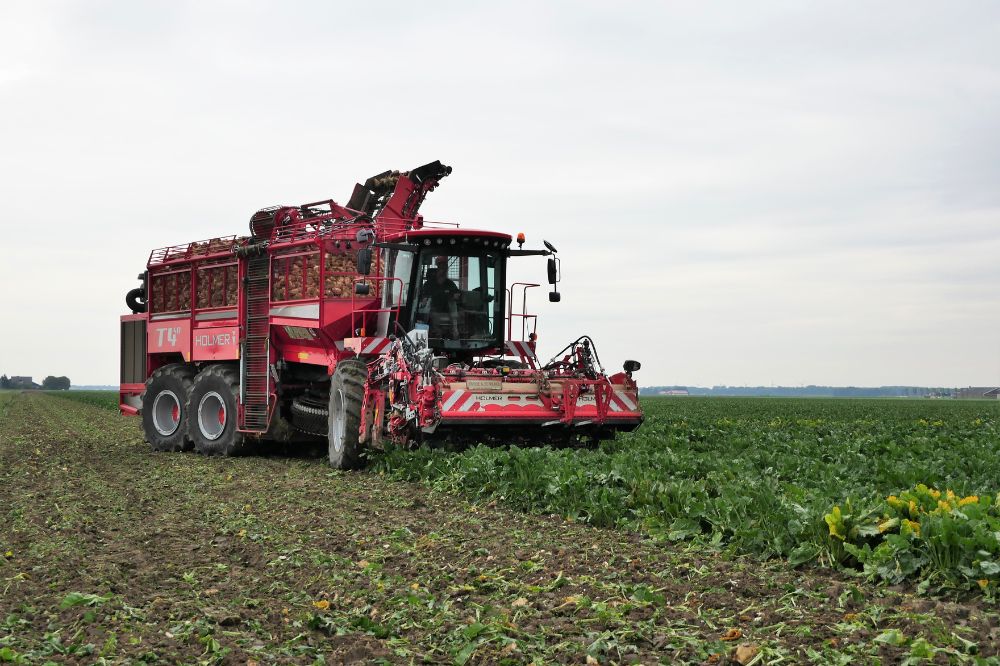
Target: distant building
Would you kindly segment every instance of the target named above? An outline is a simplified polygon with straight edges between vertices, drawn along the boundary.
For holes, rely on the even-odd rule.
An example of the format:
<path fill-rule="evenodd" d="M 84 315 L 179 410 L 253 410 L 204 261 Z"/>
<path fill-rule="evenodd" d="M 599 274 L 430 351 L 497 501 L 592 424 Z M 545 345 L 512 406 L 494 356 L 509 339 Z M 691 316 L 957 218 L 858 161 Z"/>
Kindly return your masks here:
<path fill-rule="evenodd" d="M 31 376 L 11 376 L 9 379 L 11 389 L 35 389 L 39 388 L 39 385 L 35 384 Z"/>
<path fill-rule="evenodd" d="M 666 390 L 662 390 L 657 394 L 668 396 L 688 396 L 689 394 L 688 389 L 668 389 Z"/>
<path fill-rule="evenodd" d="M 959 399 L 997 399 L 999 390 L 997 387 L 968 387 L 964 388 L 958 389 L 954 396 Z"/>

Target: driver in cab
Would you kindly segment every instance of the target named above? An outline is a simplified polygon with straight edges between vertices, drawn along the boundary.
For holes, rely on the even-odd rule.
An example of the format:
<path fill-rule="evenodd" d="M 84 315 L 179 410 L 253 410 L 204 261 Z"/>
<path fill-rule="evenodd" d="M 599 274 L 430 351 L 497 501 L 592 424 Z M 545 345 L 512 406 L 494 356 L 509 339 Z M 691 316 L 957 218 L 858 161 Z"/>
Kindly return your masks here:
<path fill-rule="evenodd" d="M 423 298 L 429 298 L 430 303 L 430 337 L 443 337 L 450 332 L 452 339 L 459 339 L 457 303 L 460 295 L 460 291 L 456 284 L 447 276 L 448 270 L 448 256 L 437 256 L 435 260 L 436 269 L 428 272 L 434 272 L 423 285 Z"/>

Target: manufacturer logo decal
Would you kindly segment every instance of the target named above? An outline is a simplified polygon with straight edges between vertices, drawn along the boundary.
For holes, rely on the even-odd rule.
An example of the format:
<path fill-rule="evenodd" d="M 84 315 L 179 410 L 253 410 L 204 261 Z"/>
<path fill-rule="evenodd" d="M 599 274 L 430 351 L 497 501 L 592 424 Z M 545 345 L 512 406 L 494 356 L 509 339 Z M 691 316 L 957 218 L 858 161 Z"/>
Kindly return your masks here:
<path fill-rule="evenodd" d="M 175 347 L 177 344 L 178 337 L 181 331 L 181 327 L 165 327 L 157 329 L 157 347 L 164 347 L 164 342 L 165 340 L 170 347 Z"/>
<path fill-rule="evenodd" d="M 231 345 L 234 342 L 232 333 L 225 333 L 211 334 L 206 333 L 202 334 L 198 334 L 194 336 L 194 342 L 195 346 L 202 347 L 225 346 Z"/>

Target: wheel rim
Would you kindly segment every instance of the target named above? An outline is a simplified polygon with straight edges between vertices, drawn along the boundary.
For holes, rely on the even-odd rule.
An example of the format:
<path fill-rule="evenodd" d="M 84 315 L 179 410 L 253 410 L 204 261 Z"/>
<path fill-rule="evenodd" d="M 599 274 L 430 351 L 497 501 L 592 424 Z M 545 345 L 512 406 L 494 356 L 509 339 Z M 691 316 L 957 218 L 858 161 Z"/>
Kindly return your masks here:
<path fill-rule="evenodd" d="M 180 425 L 181 415 L 180 403 L 175 393 L 167 389 L 157 394 L 152 406 L 152 419 L 154 428 L 160 435 L 169 436 L 175 433 Z"/>
<path fill-rule="evenodd" d="M 346 405 L 343 390 L 337 389 L 334 394 L 332 415 L 333 421 L 331 427 L 332 441 L 334 450 L 339 453 L 343 450 L 346 431 Z"/>
<path fill-rule="evenodd" d="M 216 440 L 222 435 L 226 427 L 227 413 L 225 402 L 219 392 L 211 391 L 203 396 L 199 402 L 197 415 L 200 433 L 208 440 Z"/>

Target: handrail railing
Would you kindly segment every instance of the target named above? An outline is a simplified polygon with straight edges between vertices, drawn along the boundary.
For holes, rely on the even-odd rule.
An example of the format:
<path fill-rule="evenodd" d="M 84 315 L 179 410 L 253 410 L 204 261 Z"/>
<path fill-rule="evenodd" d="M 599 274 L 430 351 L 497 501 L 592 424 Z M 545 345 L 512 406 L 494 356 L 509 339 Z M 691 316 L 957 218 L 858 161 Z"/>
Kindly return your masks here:
<path fill-rule="evenodd" d="M 351 335 L 357 335 L 359 330 L 356 317 L 361 316 L 361 323 L 363 324 L 365 315 L 384 312 L 396 315 L 397 321 L 402 302 L 404 284 L 401 278 L 395 277 L 371 276 L 360 276 L 354 280 L 354 286 L 352 293 Z M 399 282 L 399 288 L 395 305 L 384 307 L 357 309 L 357 295 L 356 284 L 368 282 Z M 382 288 L 374 290 L 376 298 L 385 292 Z M 360 335 L 364 337 L 367 331 L 362 331 Z M 389 294 L 393 293 L 390 286 Z"/>
<path fill-rule="evenodd" d="M 147 264 L 149 266 L 164 264 L 178 261 L 182 261 L 196 257 L 206 257 L 231 253 L 234 245 L 241 240 L 235 235 L 221 237 L 191 242 L 154 249 L 150 254 Z"/>
<path fill-rule="evenodd" d="M 506 290 L 508 298 L 507 331 L 507 340 L 513 340 L 512 334 L 513 328 L 513 321 L 515 317 L 520 318 L 522 327 L 521 340 L 527 339 L 528 331 L 528 321 L 531 320 L 531 333 L 537 333 L 537 313 L 528 313 L 526 309 L 527 290 L 541 285 L 536 283 L 515 282 L 511 284 L 510 288 Z M 513 299 L 516 294 L 516 287 L 521 287 L 521 312 L 514 312 L 514 303 Z"/>

